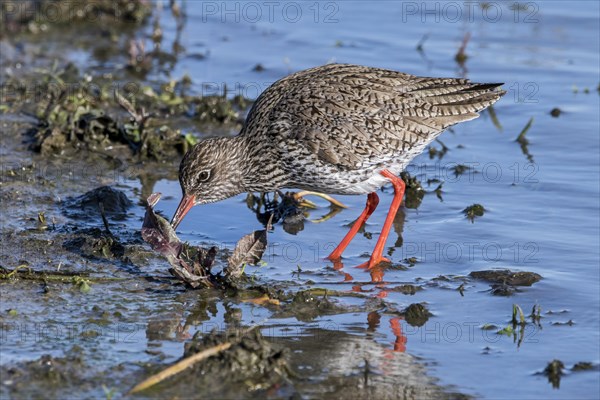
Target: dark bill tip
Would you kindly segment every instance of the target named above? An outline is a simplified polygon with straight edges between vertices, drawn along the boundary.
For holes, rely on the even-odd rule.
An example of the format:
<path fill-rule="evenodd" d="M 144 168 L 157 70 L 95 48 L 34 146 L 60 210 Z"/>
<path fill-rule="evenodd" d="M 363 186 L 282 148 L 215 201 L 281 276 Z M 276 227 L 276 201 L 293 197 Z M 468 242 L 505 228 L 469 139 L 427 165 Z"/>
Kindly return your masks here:
<path fill-rule="evenodd" d="M 178 206 L 176 211 L 171 221 L 172 226 L 175 230 L 177 227 L 191 208 L 195 205 L 195 196 L 191 195 L 184 195 Z"/>

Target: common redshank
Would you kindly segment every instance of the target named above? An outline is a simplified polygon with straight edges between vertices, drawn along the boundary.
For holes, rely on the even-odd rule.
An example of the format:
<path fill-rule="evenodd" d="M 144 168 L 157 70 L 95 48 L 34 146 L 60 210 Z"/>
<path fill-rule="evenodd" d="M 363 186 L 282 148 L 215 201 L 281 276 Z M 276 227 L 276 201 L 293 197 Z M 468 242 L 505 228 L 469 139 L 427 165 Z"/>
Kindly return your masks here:
<path fill-rule="evenodd" d="M 193 206 L 219 201 L 244 192 L 269 192 L 284 188 L 296 188 L 331 194 L 367 194 L 366 207 L 342 241 L 327 258 L 339 262 L 343 252 L 363 224 L 375 210 L 379 201 L 376 191 L 389 181 L 394 187 L 394 197 L 370 260 L 362 265 L 371 269 L 386 259 L 382 255 L 394 218 L 403 198 L 405 185 L 398 176 L 412 159 L 416 156 L 445 129 L 457 123 L 478 118 L 479 112 L 496 102 L 506 92 L 498 89 L 501 83 L 473 83 L 466 79 L 419 77 L 391 70 L 348 64 L 330 64 L 294 73 L 276 82 L 260 95 L 251 109 L 239 134 L 234 137 L 209 138 L 200 142 L 187 152 L 180 165 L 179 176 L 183 197 L 171 222 L 175 229 Z"/>

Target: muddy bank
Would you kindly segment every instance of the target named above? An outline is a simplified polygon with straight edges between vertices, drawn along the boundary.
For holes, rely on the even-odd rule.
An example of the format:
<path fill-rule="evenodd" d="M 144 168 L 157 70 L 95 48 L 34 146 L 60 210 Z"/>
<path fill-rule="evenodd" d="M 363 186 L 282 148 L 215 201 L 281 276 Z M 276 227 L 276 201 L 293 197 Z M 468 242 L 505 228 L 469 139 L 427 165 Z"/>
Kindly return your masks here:
<path fill-rule="evenodd" d="M 589 32 L 597 31 L 597 23 L 556 2 L 540 3 L 540 24 L 514 22 L 532 11 L 499 4 L 509 21 L 425 24 L 415 15 L 400 25 L 401 4 L 390 3 L 376 12 L 359 2 L 340 2 L 335 24 L 317 24 L 308 3 L 299 23 L 261 21 L 256 24 L 211 14 L 204 21 L 200 2 L 163 1 L 160 11 L 112 14 L 105 10 L 96 23 L 32 21 L 25 16 L 20 28 L 0 32 L 0 78 L 6 85 L 0 95 L 1 156 L 0 209 L 3 219 L 0 253 L 0 352 L 0 397 L 121 398 L 143 380 L 205 350 L 233 341 L 231 333 L 256 327 L 261 335 L 176 375 L 135 396 L 143 398 L 187 397 L 354 398 L 460 398 L 462 392 L 477 397 L 589 397 L 597 382 L 598 362 L 588 357 L 597 349 L 597 287 L 594 239 L 597 195 L 589 183 L 597 179 L 590 132 L 597 132 L 597 65 Z M 504 81 L 509 94 L 491 111 L 444 134 L 402 176 L 408 189 L 384 252 L 393 264 L 382 266 L 386 281 L 373 285 L 367 271 L 353 268 L 369 258 L 393 194 L 389 187 L 380 192 L 381 205 L 348 249 L 341 265 L 322 260 L 364 207 L 364 197 L 339 197 L 348 210 L 309 195 L 312 205 L 278 194 L 241 196 L 194 209 L 176 234 L 192 247 L 218 248 L 210 272 L 218 275 L 228 264 L 237 240 L 252 231 L 264 229 L 274 214 L 264 258 L 256 266 L 237 258 L 242 283 L 236 288 L 191 288 L 169 272 L 170 262 L 150 248 L 140 235 L 147 199 L 154 192 L 164 193 L 156 212 L 169 220 L 178 200 L 177 164 L 185 149 L 204 136 L 236 134 L 251 103 L 240 88 L 249 83 L 261 89 L 286 74 L 333 60 L 380 66 L 423 75 L 464 76 L 483 82 Z M 320 2 L 318 18 L 330 17 L 332 11 Z M 152 3 L 139 0 L 139 10 Z"/>
<path fill-rule="evenodd" d="M 291 318 L 310 324 L 324 317 L 376 309 L 411 320 L 421 318 L 423 307 L 416 305 L 401 311 L 382 300 L 373 301 L 368 294 L 337 292 L 329 290 L 302 291 L 297 282 L 272 282 L 267 277 L 246 281 L 244 290 L 226 291 L 214 289 L 191 290 L 169 274 L 167 261 L 143 242 L 139 230 L 129 229 L 129 223 L 142 227 L 142 222 L 133 211 L 144 208 L 139 199 L 131 202 L 133 187 L 122 184 L 112 189 L 102 188 L 89 191 L 96 183 L 82 180 L 46 180 L 34 170 L 9 173 L 2 182 L 3 208 L 15 216 L 3 227 L 0 263 L 3 267 L 0 295 L 7 310 L 0 313 L 0 321 L 6 339 L 2 345 L 3 358 L 13 360 L 0 366 L 2 396 L 7 397 L 65 396 L 119 397 L 143 380 L 189 354 L 197 341 L 214 344 L 228 339 L 218 333 L 225 329 L 246 329 L 240 322 L 250 316 L 258 322 L 265 338 L 243 346 L 263 353 L 272 345 L 275 353 L 264 353 L 263 360 L 273 362 L 283 356 L 288 371 L 277 376 L 258 364 L 244 372 L 230 367 L 240 360 L 225 354 L 141 393 L 141 397 L 187 396 L 200 393 L 210 397 L 250 397 L 287 398 L 291 396 L 334 396 L 394 398 L 403 393 L 457 397 L 427 376 L 425 367 L 409 355 L 396 352 L 370 339 L 368 331 L 349 333 L 343 331 L 310 331 L 299 325 L 302 334 L 272 335 Z M 43 161 L 43 156 L 31 152 L 23 142 L 12 141 L 11 154 L 17 158 L 30 158 L 32 165 Z M 223 323 L 213 335 L 215 324 L 211 321 L 221 308 L 226 309 Z M 417 286 L 405 285 L 396 288 L 409 295 L 421 289 Z M 344 298 L 362 299 L 366 304 L 349 306 Z M 220 252 L 219 264 L 226 265 L 228 253 Z M 100 198 L 104 203 L 105 225 L 99 205 Z"/>
<path fill-rule="evenodd" d="M 196 291 L 169 273 L 168 260 L 145 244 L 140 231 L 145 200 L 161 180 L 176 180 L 179 158 L 203 134 L 230 134 L 238 132 L 251 100 L 225 92 L 198 96 L 189 77 L 153 79 L 145 78 L 174 64 L 181 49 L 175 42 L 169 51 L 162 41 L 159 25 L 146 1 L 109 3 L 96 4 L 97 23 L 87 24 L 92 9 L 73 9 L 78 22 L 67 18 L 48 21 L 30 18 L 30 7 L 46 7 L 48 2 L 23 2 L 17 11 L 4 6 L 0 45 L 4 56 L 2 60 L 2 171 L 0 191 L 3 219 L 0 259 L 0 291 L 4 308 L 0 313 L 2 334 L 1 397 L 120 397 L 142 380 L 171 364 L 216 343 L 231 340 L 227 333 L 242 329 L 242 321 L 251 316 L 261 327 L 229 350 L 139 395 L 155 399 L 166 396 L 253 397 L 285 398 L 302 396 L 351 395 L 349 381 L 364 395 L 393 399 L 403 391 L 441 395 L 446 393 L 410 355 L 385 354 L 385 346 L 339 331 L 345 342 L 321 342 L 322 337 L 333 337 L 333 331 L 312 331 L 291 341 L 272 334 L 272 328 L 291 318 L 309 323 L 322 317 L 386 308 L 382 300 L 366 306 L 344 304 L 345 291 L 308 290 L 292 280 L 281 282 L 243 272 L 254 244 L 239 253 L 226 248 L 212 255 L 217 270 L 231 265 L 239 281 L 235 286 L 216 285 Z M 308 212 L 299 198 L 284 197 L 280 203 L 264 205 L 259 195 L 247 204 L 260 217 L 278 211 L 273 223 L 280 223 L 286 231 L 300 232 Z M 361 356 L 337 372 L 326 367 L 348 357 L 345 346 L 363 348 Z M 73 61 L 72 49 L 88 53 L 92 62 Z M 389 357 L 399 359 L 392 375 L 382 376 L 377 370 L 389 370 Z M 183 29 L 184 19 L 173 6 L 169 9 Z M 223 324 L 215 328 L 213 320 L 224 308 Z M 411 384 L 400 391 L 397 380 L 406 378 Z M 331 353 L 325 358 L 317 356 L 325 344 Z M 354 298 L 369 302 L 368 294 Z M 410 186 L 420 190 L 417 180 Z"/>

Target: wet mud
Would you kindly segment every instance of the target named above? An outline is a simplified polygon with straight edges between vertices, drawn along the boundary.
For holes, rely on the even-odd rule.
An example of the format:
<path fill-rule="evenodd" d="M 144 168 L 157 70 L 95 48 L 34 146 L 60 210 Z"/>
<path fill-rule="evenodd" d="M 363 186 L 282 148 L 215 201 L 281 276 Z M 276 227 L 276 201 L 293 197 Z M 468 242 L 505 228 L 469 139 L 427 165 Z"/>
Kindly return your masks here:
<path fill-rule="evenodd" d="M 0 398 L 121 398 L 142 380 L 200 352 L 228 343 L 230 347 L 133 396 L 144 398 L 186 397 L 229 398 L 471 398 L 431 376 L 435 366 L 407 351 L 407 340 L 415 341 L 429 323 L 437 324 L 442 305 L 423 296 L 433 292 L 451 293 L 456 302 L 474 295 L 496 299 L 538 289 L 545 282 L 540 274 L 502 267 L 471 272 L 449 271 L 439 275 L 427 272 L 427 261 L 409 255 L 381 268 L 389 272 L 422 269 L 422 277 L 374 283 L 353 278 L 354 270 L 324 263 L 317 269 L 300 265 L 287 277 L 269 275 L 274 262 L 264 263 L 273 226 L 291 235 L 301 235 L 308 225 L 327 221 L 343 211 L 343 204 L 316 205 L 306 196 L 291 193 L 249 194 L 245 205 L 265 229 L 232 238 L 228 246 L 217 248 L 201 237 L 192 244 L 178 239 L 153 197 L 159 182 L 176 181 L 179 158 L 202 136 L 235 134 L 253 100 L 227 92 L 199 95 L 189 75 L 174 78 L 170 75 L 183 51 L 178 38 L 187 21 L 178 1 L 162 4 L 176 25 L 176 39 L 166 44 L 157 12 L 149 1 L 96 1 L 92 7 L 69 10 L 82 21 L 33 19 L 27 9 L 55 4 L 59 7 L 75 7 L 73 2 L 26 1 L 15 13 L 5 1 L 0 36 L 2 95 L 0 110 L 2 164 L 0 194 L 2 221 L 0 258 L 1 334 Z M 545 324 L 568 330 L 574 323 L 568 311 L 543 313 L 537 303 L 527 316 L 516 303 L 493 315 L 484 315 L 476 330 L 521 346 L 527 345 L 527 333 Z M 420 180 L 423 175 L 402 173 L 406 186 L 405 206 L 394 222 L 398 249 L 403 243 L 404 218 L 431 197 L 442 204 L 446 187 L 441 179 Z M 598 373 L 597 359 L 565 362 L 555 359 L 537 371 L 553 388 L 579 374 Z M 454 214 L 478 227 L 495 218 L 485 202 L 457 206 Z M 440 160 L 454 149 L 437 140 L 428 150 L 430 159 Z M 455 58 L 464 67 L 471 58 L 466 36 Z M 524 155 L 530 159 L 527 135 L 532 119 L 517 138 Z M 460 163 L 450 171 L 457 178 L 478 172 Z M 92 61 L 73 62 L 66 53 L 76 47 Z M 550 114 L 561 121 L 568 113 L 557 107 Z M 481 349 L 482 355 L 502 352 L 492 345 Z M 359 232 L 369 240 L 374 229 L 366 225 Z M 348 287 L 326 280 L 341 275 Z M 265 73 L 265 67 L 258 63 L 253 72 Z M 95 23 L 84 22 L 92 11 Z M 391 301 L 391 295 L 401 295 L 401 301 Z M 32 92 L 28 82 L 37 82 Z M 413 329 L 410 339 L 404 329 Z"/>

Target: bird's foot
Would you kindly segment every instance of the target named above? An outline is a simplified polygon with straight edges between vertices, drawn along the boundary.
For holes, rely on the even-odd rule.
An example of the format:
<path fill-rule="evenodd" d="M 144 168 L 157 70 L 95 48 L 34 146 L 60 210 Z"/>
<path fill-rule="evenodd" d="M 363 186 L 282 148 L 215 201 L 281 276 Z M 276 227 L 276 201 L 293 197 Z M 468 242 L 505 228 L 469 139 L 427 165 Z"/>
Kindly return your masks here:
<path fill-rule="evenodd" d="M 334 252 L 330 254 L 323 259 L 328 260 L 334 262 L 341 261 L 341 255 L 339 255 Z"/>
<path fill-rule="evenodd" d="M 339 271 L 339 270 L 343 269 L 343 265 L 341 257 L 332 257 L 332 255 L 330 255 L 324 258 L 324 259 L 332 262 L 334 270 Z"/>
<path fill-rule="evenodd" d="M 391 260 L 385 257 L 381 257 L 377 258 L 371 257 L 370 260 L 357 266 L 357 268 L 365 268 L 369 270 L 371 276 L 372 282 L 382 282 L 383 280 L 385 267 L 383 263 L 391 264 Z"/>
<path fill-rule="evenodd" d="M 386 263 L 391 264 L 391 260 L 385 257 L 373 258 L 372 256 L 371 259 L 368 261 L 356 266 L 356 268 L 368 269 L 370 270 L 376 267 L 380 264 L 382 263 Z"/>
<path fill-rule="evenodd" d="M 385 257 L 381 257 L 377 258 L 371 257 L 370 260 L 359 265 L 355 267 L 369 270 L 373 282 L 380 282 L 383 280 L 385 265 L 383 264 L 391 264 L 391 260 Z M 340 257 L 336 258 L 329 256 L 324 259 L 329 260 L 333 263 L 334 270 L 338 271 L 343 269 L 343 264 Z M 347 279 L 349 276 L 352 280 L 352 276 L 345 274 Z"/>

